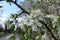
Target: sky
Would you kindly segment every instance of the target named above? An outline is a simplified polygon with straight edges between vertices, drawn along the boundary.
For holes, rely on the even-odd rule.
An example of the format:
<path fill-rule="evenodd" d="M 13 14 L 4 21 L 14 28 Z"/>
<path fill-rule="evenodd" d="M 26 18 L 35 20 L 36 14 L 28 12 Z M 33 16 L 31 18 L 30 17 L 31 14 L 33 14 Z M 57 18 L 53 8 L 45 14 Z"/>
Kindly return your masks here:
<path fill-rule="evenodd" d="M 0 4 L 3 5 L 3 8 L 2 9 L 3 9 L 3 11 L 0 18 L 0 23 L 3 22 L 8 18 L 10 17 L 10 14 L 12 14 L 12 13 L 14 14 L 16 13 L 20 10 L 16 5 L 12 3 L 11 5 L 5 1 L 1 1 Z M 20 2 L 23 2 L 24 0 L 19 0 Z M 1 13 L 1 11 L 0 12 Z M 1 9 L 0 9 L 1 10 Z"/>

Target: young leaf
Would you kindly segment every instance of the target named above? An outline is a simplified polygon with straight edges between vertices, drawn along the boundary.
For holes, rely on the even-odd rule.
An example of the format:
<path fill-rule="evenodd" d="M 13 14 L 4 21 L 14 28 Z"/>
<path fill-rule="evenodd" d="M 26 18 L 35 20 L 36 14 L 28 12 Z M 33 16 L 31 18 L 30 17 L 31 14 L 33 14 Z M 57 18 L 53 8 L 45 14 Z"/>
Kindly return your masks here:
<path fill-rule="evenodd" d="M 6 0 L 6 2 L 11 2 L 11 0 Z"/>

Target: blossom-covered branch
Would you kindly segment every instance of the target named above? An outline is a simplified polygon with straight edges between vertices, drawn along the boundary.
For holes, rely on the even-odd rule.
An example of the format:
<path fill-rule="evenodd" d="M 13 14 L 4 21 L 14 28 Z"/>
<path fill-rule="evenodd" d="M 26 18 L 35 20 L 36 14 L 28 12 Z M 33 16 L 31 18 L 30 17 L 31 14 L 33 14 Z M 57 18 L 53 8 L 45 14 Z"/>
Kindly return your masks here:
<path fill-rule="evenodd" d="M 47 29 L 50 33 L 52 37 L 56 40 L 57 40 L 52 32 L 48 27 L 47 24 L 46 25 L 43 21 L 39 20 L 39 22 L 41 22 Z"/>
<path fill-rule="evenodd" d="M 46 25 L 43 21 L 39 20 L 39 22 L 43 24 L 44 26 L 45 24 L 45 26 L 52 36 L 55 40 L 57 40 L 55 36 L 53 35 L 52 31 L 48 28 L 47 23 Z M 24 13 L 29 14 L 31 13 L 28 12 L 23 8 L 19 5 L 18 6 L 17 2 L 11 1 L 13 3 L 23 11 Z M 45 12 L 48 14 L 48 13 L 47 9 Z M 42 7 L 43 9 L 45 8 L 43 7 Z"/>

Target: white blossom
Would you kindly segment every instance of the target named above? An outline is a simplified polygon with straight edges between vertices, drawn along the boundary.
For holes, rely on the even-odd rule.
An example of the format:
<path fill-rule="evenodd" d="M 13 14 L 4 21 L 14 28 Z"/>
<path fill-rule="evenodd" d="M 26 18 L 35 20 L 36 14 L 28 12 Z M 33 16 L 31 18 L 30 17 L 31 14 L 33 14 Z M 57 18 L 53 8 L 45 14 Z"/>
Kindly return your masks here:
<path fill-rule="evenodd" d="M 42 39 L 40 40 L 49 40 L 47 36 L 47 34 L 43 34 L 45 35 L 42 35 Z"/>
<path fill-rule="evenodd" d="M 11 19 L 10 17 L 9 21 L 13 21 L 12 17 Z"/>
<path fill-rule="evenodd" d="M 40 9 L 35 9 L 37 10 L 32 10 L 30 16 L 35 17 L 40 15 L 43 14 Z"/>
<path fill-rule="evenodd" d="M 38 31 L 38 29 L 36 25 L 32 25 L 32 31 Z"/>
<path fill-rule="evenodd" d="M 47 15 L 44 17 L 50 18 L 54 18 L 54 15 Z"/>

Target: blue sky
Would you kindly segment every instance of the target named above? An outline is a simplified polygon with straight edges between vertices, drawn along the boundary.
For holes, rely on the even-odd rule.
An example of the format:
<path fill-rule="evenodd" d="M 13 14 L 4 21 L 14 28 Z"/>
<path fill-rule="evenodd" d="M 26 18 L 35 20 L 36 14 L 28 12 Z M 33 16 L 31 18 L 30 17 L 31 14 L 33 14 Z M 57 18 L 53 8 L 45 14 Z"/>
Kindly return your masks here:
<path fill-rule="evenodd" d="M 3 6 L 3 12 L 2 16 L 3 14 L 2 18 L 9 18 L 9 17 L 11 13 L 15 14 L 16 13 L 20 10 L 16 5 L 12 3 L 11 5 L 5 1 L 4 1 L 0 2 L 0 4 L 4 5 Z M 18 1 L 23 2 L 25 0 L 20 0 Z"/>
<path fill-rule="evenodd" d="M 17 5 L 11 4 L 13 5 L 9 5 L 9 3 L 5 2 L 3 2 L 3 8 L 4 6 L 3 11 L 3 15 L 7 15 L 4 17 L 8 17 L 8 15 L 10 15 L 11 13 L 15 13 L 20 9 L 15 6 Z"/>

